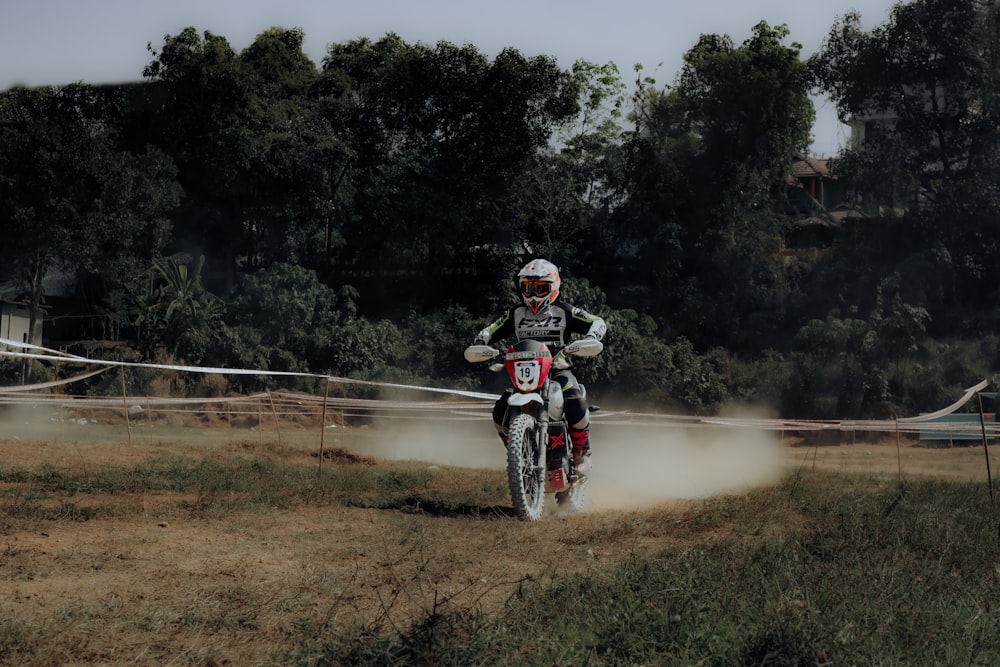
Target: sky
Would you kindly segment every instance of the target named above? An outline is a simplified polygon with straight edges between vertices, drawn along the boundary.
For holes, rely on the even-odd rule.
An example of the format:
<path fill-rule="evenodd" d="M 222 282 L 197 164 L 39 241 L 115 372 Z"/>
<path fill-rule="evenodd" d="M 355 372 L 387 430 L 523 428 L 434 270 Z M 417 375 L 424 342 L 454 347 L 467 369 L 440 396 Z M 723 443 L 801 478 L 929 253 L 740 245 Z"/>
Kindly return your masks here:
<path fill-rule="evenodd" d="M 393 31 L 408 43 L 473 45 L 491 59 L 504 48 L 515 47 L 525 56 L 552 55 L 565 70 L 580 58 L 596 64 L 614 63 L 628 82 L 637 63 L 660 84 L 672 83 L 681 68 L 683 54 L 695 44 L 701 34 L 726 34 L 738 45 L 750 37 L 753 26 L 763 20 L 773 26 L 784 24 L 791 30 L 786 43 L 799 42 L 803 58 L 817 52 L 837 19 L 852 10 L 859 11 L 865 31 L 886 23 L 894 0 L 693 0 L 335 0 L 0 0 L 0 91 L 15 85 L 58 85 L 76 82 L 99 83 L 141 80 L 143 68 L 153 59 L 146 46 L 161 47 L 165 38 L 189 27 L 223 36 L 237 52 L 249 46 L 257 35 L 271 27 L 303 29 L 305 52 L 319 67 L 329 45 L 365 37 L 375 40 Z M 814 98 L 817 112 L 812 155 L 833 157 L 849 137 L 848 129 L 837 122 L 833 104 L 822 98 Z"/>

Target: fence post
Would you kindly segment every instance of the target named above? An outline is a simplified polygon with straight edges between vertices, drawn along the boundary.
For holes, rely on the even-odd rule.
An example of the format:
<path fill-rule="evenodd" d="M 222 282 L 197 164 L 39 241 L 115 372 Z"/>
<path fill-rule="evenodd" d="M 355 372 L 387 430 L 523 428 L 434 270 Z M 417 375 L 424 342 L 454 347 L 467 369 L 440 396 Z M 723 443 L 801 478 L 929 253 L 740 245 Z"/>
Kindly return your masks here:
<path fill-rule="evenodd" d="M 124 415 L 127 429 L 129 446 L 132 444 L 132 438 L 129 411 L 127 400 L 126 387 L 124 373 L 124 366 L 120 366 L 120 376 L 122 391 Z"/>
<path fill-rule="evenodd" d="M 994 503 L 994 493 L 991 473 L 989 452 L 985 424 L 985 420 L 981 393 L 977 392 L 977 396 L 979 405 L 979 413 L 983 446 L 986 459 L 986 465 L 991 503 Z"/>
<path fill-rule="evenodd" d="M 320 428 L 321 428 L 319 448 L 319 461 L 318 472 L 321 473 L 324 453 L 324 440 L 326 425 L 325 426 L 326 419 L 328 398 L 329 394 L 330 379 L 328 378 L 324 378 L 325 386 L 324 398 L 322 411 Z"/>

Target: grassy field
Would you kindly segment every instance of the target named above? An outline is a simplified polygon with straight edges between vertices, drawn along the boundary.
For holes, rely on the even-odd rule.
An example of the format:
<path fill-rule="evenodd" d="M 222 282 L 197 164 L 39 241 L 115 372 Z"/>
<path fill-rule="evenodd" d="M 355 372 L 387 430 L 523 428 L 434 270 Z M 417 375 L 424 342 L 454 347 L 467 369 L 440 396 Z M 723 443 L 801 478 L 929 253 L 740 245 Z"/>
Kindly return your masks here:
<path fill-rule="evenodd" d="M 210 424 L 135 428 L 84 421 L 6 424 L 0 450 L 0 665 L 883 665 L 1000 664 L 1000 516 L 991 497 L 982 448 L 926 449 L 907 443 L 860 443 L 836 447 L 799 447 L 773 433 L 668 434 L 633 428 L 595 427 L 595 471 L 586 512 L 569 516 L 549 507 L 541 522 L 525 523 L 511 517 L 498 443 L 482 434 L 485 425 L 408 424 L 325 431 L 322 460 L 317 430 L 294 425 L 254 431 Z"/>

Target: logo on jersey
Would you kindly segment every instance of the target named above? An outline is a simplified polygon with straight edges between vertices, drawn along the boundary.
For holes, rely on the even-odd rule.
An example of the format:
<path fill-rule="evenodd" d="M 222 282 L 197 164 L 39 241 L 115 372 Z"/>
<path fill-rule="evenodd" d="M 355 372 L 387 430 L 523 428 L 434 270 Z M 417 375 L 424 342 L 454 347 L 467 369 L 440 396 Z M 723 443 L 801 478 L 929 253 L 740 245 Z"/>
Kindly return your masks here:
<path fill-rule="evenodd" d="M 563 328 L 564 324 L 564 318 L 560 315 L 551 315 L 540 319 L 525 317 L 518 322 L 517 327 L 519 330 L 534 329 L 539 329 L 558 330 Z"/>
<path fill-rule="evenodd" d="M 533 339 L 541 341 L 560 341 L 568 324 L 566 314 L 561 308 L 550 308 L 546 312 L 535 315 L 527 313 L 526 309 L 522 310 L 515 326 L 518 339 Z"/>

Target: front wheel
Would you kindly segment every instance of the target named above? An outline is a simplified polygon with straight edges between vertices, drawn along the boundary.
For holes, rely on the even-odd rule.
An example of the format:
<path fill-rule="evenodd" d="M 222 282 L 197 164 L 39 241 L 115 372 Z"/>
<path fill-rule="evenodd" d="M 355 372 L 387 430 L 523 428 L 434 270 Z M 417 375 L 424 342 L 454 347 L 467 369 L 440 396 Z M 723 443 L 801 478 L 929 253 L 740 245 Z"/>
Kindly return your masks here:
<path fill-rule="evenodd" d="M 512 419 L 508 428 L 507 463 L 507 477 L 514 509 L 517 515 L 523 519 L 533 521 L 540 519 L 544 508 L 545 484 L 544 461 L 540 460 L 541 446 L 537 424 L 532 416 L 521 413 Z"/>

